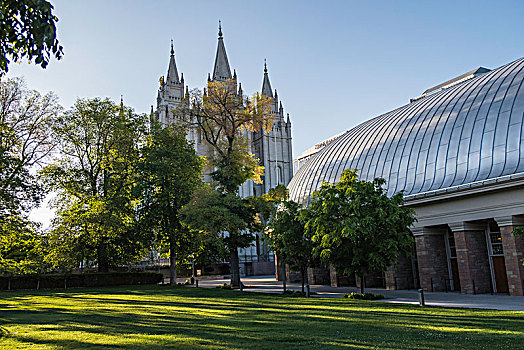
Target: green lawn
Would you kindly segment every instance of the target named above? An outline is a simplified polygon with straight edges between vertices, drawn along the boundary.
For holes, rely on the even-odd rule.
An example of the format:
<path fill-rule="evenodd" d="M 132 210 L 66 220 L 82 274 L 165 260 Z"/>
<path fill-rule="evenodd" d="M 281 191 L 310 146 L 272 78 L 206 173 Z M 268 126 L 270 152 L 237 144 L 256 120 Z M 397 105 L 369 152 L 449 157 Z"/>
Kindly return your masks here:
<path fill-rule="evenodd" d="M 300 298 L 212 289 L 198 289 L 185 287 L 140 286 L 97 289 L 83 289 L 60 291 L 0 292 L 0 349 L 60 349 L 93 348 L 116 349 L 125 348 L 150 349 L 207 347 L 212 348 L 300 349 L 344 348 L 425 349 L 456 349 L 461 348 L 484 349 L 524 349 L 524 312 L 512 312 L 470 309 L 457 309 L 414 306 L 342 299 Z"/>

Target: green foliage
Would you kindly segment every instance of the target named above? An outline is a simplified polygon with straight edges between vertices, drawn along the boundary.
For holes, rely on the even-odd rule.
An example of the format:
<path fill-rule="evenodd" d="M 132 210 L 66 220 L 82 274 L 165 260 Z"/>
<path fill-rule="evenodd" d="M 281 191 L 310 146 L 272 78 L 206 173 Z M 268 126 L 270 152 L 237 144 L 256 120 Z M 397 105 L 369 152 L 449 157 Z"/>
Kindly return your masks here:
<path fill-rule="evenodd" d="M 267 193 L 262 195 L 262 197 L 266 200 L 277 204 L 284 201 L 288 201 L 289 199 L 289 192 L 286 186 L 282 184 L 280 184 L 275 187 L 270 189 Z"/>
<path fill-rule="evenodd" d="M 3 80 L 0 86 L 0 215 L 12 215 L 26 211 L 38 205 L 43 195 L 42 188 L 32 170 L 38 169 L 44 159 L 45 160 L 56 144 L 56 140 L 52 137 L 51 130 L 54 121 L 63 109 L 57 102 L 57 98 L 52 92 L 42 96 L 36 91 L 29 90 L 22 79 L 16 78 Z"/>
<path fill-rule="evenodd" d="M 253 197 L 245 198 L 241 198 L 237 195 L 232 193 L 222 193 L 211 188 L 207 185 L 201 188 L 195 195 L 191 201 L 184 209 L 184 221 L 192 227 L 198 228 L 216 237 L 221 237 L 229 250 L 248 247 L 254 238 L 252 232 L 256 232 L 262 230 L 262 224 L 257 214 L 259 200 Z"/>
<path fill-rule="evenodd" d="M 141 201 L 138 211 L 143 229 L 154 233 L 153 243 L 158 247 L 166 243 L 170 254 L 171 264 L 171 283 L 174 284 L 176 279 L 175 258 L 185 259 L 199 248 L 200 233 L 181 223 L 180 212 L 181 208 L 189 202 L 194 192 L 202 183 L 201 179 L 204 163 L 204 158 L 198 156 L 193 144 L 186 140 L 186 130 L 173 124 L 163 127 L 153 120 L 151 132 L 147 141 L 141 151 L 142 155 L 138 167 L 140 174 L 139 188 Z"/>
<path fill-rule="evenodd" d="M 30 62 L 34 59 L 36 64 L 45 69 L 52 55 L 59 60 L 63 54 L 62 47 L 57 41 L 55 24 L 59 19 L 52 14 L 53 6 L 48 1 L 42 0 L 0 0 L 0 31 L 1 35 L 0 46 L 0 76 L 4 74 L 8 71 L 10 61 L 19 62 L 26 57 Z"/>
<path fill-rule="evenodd" d="M 358 293 L 352 292 L 352 293 L 344 295 L 345 298 L 360 300 L 379 300 L 384 299 L 384 296 L 380 294 L 366 293 Z"/>
<path fill-rule="evenodd" d="M 313 244 L 311 240 L 305 236 L 305 232 L 304 223 L 300 221 L 300 207 L 297 202 L 289 201 L 283 201 L 278 206 L 277 210 L 270 220 L 266 228 L 266 233 L 268 237 L 271 248 L 286 262 L 302 271 L 311 265 Z"/>
<path fill-rule="evenodd" d="M 314 194 L 312 202 L 302 215 L 305 224 L 306 232 L 315 244 L 314 252 L 324 263 L 333 265 L 337 270 L 346 274 L 355 273 L 359 276 L 363 276 L 372 271 L 377 270 L 385 271 L 386 267 L 396 264 L 396 259 L 399 254 L 409 254 L 413 244 L 409 229 L 414 220 L 414 211 L 404 206 L 403 194 L 399 193 L 389 198 L 383 188 L 385 180 L 378 178 L 371 182 L 359 181 L 356 169 L 344 170 L 339 183 L 323 183 L 319 191 Z"/>
<path fill-rule="evenodd" d="M 34 224 L 20 215 L 0 217 L 0 275 L 19 275 L 40 272 L 43 267 L 44 250 L 42 237 L 38 234 L 37 229 Z"/>
<path fill-rule="evenodd" d="M 29 210 L 37 206 L 44 195 L 44 191 L 35 174 L 54 147 L 55 143 L 50 130 L 55 118 L 60 114 L 61 108 L 55 95 L 51 93 L 42 96 L 38 92 L 27 89 L 23 80 L 18 78 L 4 80 L 0 86 L 0 273 L 13 275 L 36 272 L 44 268 L 45 243 L 43 237 L 39 234 L 37 225 L 29 221 L 26 214 Z"/>
<path fill-rule="evenodd" d="M 141 256 L 143 232 L 137 229 L 136 220 L 136 211 L 138 200 L 133 192 L 137 179 L 136 165 L 139 159 L 139 147 L 144 138 L 147 119 L 144 115 L 136 115 L 127 107 L 117 105 L 107 99 L 96 99 L 77 100 L 73 108 L 57 118 L 53 126 L 54 135 L 59 142 L 59 156 L 42 173 L 50 189 L 55 190 L 58 196 L 54 204 L 57 211 L 51 234 L 52 251 L 49 255 L 50 262 L 56 267 L 65 268 L 76 267 L 82 260 L 96 262 L 100 271 L 107 271 L 110 265 L 129 262 Z M 69 251 L 72 255 L 64 256 Z"/>
<path fill-rule="evenodd" d="M 147 142 L 141 151 L 142 156 L 138 166 L 141 177 L 139 187 L 142 199 L 139 209 L 139 213 L 143 225 L 153 231 L 158 232 L 160 241 L 176 233 L 177 229 L 181 234 L 180 212 L 181 208 L 190 201 L 195 190 L 202 185 L 201 177 L 204 164 L 204 159 L 198 156 L 193 145 L 185 139 L 185 130 L 173 125 L 162 127 L 155 122 Z"/>

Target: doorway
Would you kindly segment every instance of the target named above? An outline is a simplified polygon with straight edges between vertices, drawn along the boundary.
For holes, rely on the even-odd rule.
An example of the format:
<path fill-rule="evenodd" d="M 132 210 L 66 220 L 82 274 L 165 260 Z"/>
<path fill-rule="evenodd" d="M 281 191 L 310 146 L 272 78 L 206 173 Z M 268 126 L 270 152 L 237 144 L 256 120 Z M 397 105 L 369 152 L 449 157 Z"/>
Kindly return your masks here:
<path fill-rule="evenodd" d="M 506 272 L 505 261 L 500 230 L 496 223 L 492 222 L 488 226 L 486 233 L 486 238 L 487 242 L 492 283 L 493 287 L 495 293 L 507 293 L 509 292 L 507 276 Z"/>
<path fill-rule="evenodd" d="M 445 240 L 448 264 L 448 268 L 449 278 L 448 283 L 450 290 L 455 291 L 460 291 L 461 289 L 457 258 L 454 234 L 449 228 L 445 238 Z"/>

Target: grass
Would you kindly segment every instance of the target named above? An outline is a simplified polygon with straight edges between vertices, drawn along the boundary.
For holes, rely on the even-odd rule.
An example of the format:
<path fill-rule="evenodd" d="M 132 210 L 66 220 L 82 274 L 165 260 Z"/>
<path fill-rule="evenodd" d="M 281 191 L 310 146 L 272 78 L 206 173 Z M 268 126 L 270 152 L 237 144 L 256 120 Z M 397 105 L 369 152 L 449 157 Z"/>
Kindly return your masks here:
<path fill-rule="evenodd" d="M 207 348 L 306 349 L 343 348 L 370 349 L 374 348 L 391 349 L 524 349 L 524 312 L 426 307 L 344 299 L 305 298 L 186 287 L 135 286 L 98 289 L 84 289 L 55 291 L 0 292 L 0 349 L 70 349 L 85 348 L 118 349 L 128 348 L 137 349 Z"/>

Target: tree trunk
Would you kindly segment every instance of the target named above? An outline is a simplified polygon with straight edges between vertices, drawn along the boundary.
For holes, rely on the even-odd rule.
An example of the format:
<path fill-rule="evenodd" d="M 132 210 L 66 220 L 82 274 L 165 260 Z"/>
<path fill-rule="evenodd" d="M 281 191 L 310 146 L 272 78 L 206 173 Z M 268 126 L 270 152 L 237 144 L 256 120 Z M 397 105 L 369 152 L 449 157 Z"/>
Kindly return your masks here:
<path fill-rule="evenodd" d="M 175 239 L 172 237 L 170 237 L 170 243 L 169 241 L 170 247 L 170 284 L 171 286 L 176 285 L 176 248 Z"/>
<path fill-rule="evenodd" d="M 365 282 L 365 277 L 363 273 L 360 278 L 361 278 L 360 293 L 363 294 L 364 294 Z"/>
<path fill-rule="evenodd" d="M 239 261 L 238 250 L 235 246 L 234 248 L 230 248 L 230 261 L 231 287 L 236 288 L 240 287 L 240 278 Z"/>
<path fill-rule="evenodd" d="M 304 288 L 305 286 L 305 269 L 303 268 L 301 268 L 301 278 L 302 282 L 301 289 L 302 294 L 306 293 L 305 292 Z"/>
<path fill-rule="evenodd" d="M 97 248 L 98 272 L 108 272 L 109 270 L 109 261 L 107 247 L 107 243 L 103 242 L 100 242 Z"/>
<path fill-rule="evenodd" d="M 282 277 L 283 285 L 283 294 L 287 293 L 286 292 L 287 287 L 286 284 L 286 265 L 284 259 L 282 259 L 282 271 L 283 273 Z"/>

